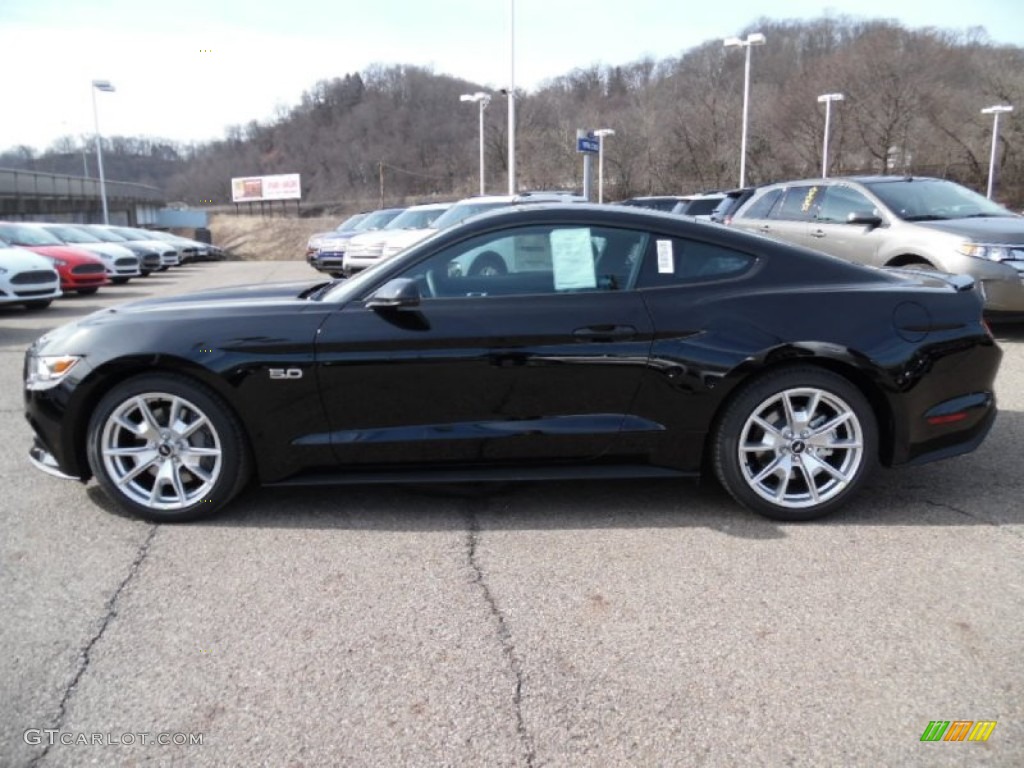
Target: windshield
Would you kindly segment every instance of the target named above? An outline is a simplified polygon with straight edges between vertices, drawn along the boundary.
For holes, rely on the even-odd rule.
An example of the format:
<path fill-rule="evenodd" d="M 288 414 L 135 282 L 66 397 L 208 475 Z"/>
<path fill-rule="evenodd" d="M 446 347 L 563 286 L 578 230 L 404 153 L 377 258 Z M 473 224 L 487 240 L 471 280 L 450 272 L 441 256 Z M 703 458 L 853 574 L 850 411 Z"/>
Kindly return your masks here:
<path fill-rule="evenodd" d="M 109 230 L 109 231 L 128 241 L 138 241 L 152 239 L 143 233 L 127 228 L 116 227 Z"/>
<path fill-rule="evenodd" d="M 434 221 L 433 227 L 439 229 L 444 229 L 458 223 L 467 218 L 478 213 L 510 205 L 508 202 L 498 202 L 476 203 L 468 202 L 454 205 L 446 211 Z"/>
<path fill-rule="evenodd" d="M 38 228 L 15 225 L 0 225 L 0 238 L 16 245 L 29 246 L 40 246 L 63 245 L 63 242 L 52 234 Z"/>
<path fill-rule="evenodd" d="M 337 232 L 348 232 L 356 229 L 358 224 L 366 217 L 366 214 L 360 213 L 361 214 L 356 214 L 350 217 L 340 224 L 335 230 Z"/>
<path fill-rule="evenodd" d="M 54 234 L 63 241 L 67 243 L 72 243 L 87 244 L 100 242 L 98 238 L 92 234 L 69 226 L 55 225 L 51 225 L 44 228 L 48 231 Z"/>
<path fill-rule="evenodd" d="M 443 208 L 431 208 L 429 209 L 408 209 L 392 220 L 385 228 L 389 230 L 412 229 L 422 229 L 431 227 L 437 218 L 447 210 Z"/>
<path fill-rule="evenodd" d="M 689 201 L 685 206 L 682 212 L 688 215 L 708 215 L 715 211 L 722 200 L 718 198 L 706 198 L 702 199 Z"/>
<path fill-rule="evenodd" d="M 943 220 L 973 217 L 1013 217 L 1012 213 L 1002 206 L 973 191 L 951 181 L 935 179 L 903 179 L 899 180 L 865 183 L 866 187 L 874 194 L 899 218 L 909 221 Z"/>
<path fill-rule="evenodd" d="M 393 219 L 403 212 L 403 209 L 387 209 L 383 210 L 379 210 L 369 214 L 350 231 L 363 232 L 381 229 Z"/>
<path fill-rule="evenodd" d="M 95 228 L 90 228 L 86 231 L 96 235 L 96 238 L 102 242 L 115 243 L 125 242 L 127 239 L 115 234 L 109 230 L 98 227 Z"/>

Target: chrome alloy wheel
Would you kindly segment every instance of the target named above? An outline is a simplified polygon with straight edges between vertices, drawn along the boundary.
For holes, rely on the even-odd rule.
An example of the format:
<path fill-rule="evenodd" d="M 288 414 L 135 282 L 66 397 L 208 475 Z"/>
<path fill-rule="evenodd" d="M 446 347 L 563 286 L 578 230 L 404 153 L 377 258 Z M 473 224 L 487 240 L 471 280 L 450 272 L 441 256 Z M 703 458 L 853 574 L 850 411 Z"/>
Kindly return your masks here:
<path fill-rule="evenodd" d="M 744 480 L 755 493 L 781 508 L 800 509 L 817 506 L 842 493 L 857 476 L 865 455 L 863 428 L 853 408 L 837 395 L 822 389 L 804 387 L 784 390 L 762 401 L 743 425 L 738 444 L 738 459 Z"/>
<path fill-rule="evenodd" d="M 128 398 L 114 409 L 103 424 L 100 449 L 103 464 L 111 479 L 125 496 L 137 503 L 154 510 L 176 510 L 186 508 L 205 498 L 218 480 L 223 467 L 221 439 L 209 417 L 193 403 L 180 396 L 159 392 L 145 392 Z"/>

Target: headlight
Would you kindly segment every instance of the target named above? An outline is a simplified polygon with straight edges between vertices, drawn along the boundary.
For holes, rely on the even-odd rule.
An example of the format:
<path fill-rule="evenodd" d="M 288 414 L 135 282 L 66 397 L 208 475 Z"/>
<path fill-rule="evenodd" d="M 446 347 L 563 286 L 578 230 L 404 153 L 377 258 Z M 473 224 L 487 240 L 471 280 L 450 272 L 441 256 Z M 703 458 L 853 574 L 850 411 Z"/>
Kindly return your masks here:
<path fill-rule="evenodd" d="M 957 249 L 961 254 L 969 256 L 997 262 L 1014 259 L 1014 246 L 985 244 L 981 243 L 965 242 Z"/>
<path fill-rule="evenodd" d="M 39 356 L 30 358 L 30 366 L 26 382 L 26 388 L 33 390 L 42 390 L 51 388 L 57 385 L 72 369 L 81 360 L 81 356 L 63 355 L 65 356 Z"/>

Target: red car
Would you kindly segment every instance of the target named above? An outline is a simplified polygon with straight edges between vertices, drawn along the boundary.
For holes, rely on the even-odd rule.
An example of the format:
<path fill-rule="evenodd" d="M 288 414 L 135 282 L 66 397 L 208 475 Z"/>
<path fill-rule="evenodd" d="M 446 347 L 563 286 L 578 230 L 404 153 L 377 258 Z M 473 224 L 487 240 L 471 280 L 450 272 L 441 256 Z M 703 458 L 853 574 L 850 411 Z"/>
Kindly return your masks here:
<path fill-rule="evenodd" d="M 65 293 L 73 291 L 83 295 L 95 293 L 101 286 L 109 284 L 104 263 L 100 258 L 82 249 L 67 245 L 53 235 L 42 228 L 25 226 L 14 222 L 0 222 L 0 239 L 10 244 L 22 247 L 49 258 L 53 263 L 60 277 L 60 288 Z"/>

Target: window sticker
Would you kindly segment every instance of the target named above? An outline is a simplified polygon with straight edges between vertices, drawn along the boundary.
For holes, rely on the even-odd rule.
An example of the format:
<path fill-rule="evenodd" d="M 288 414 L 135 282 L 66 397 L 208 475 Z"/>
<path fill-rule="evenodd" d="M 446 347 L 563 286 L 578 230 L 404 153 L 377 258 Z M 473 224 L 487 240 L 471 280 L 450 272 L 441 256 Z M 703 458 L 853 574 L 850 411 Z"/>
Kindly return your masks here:
<path fill-rule="evenodd" d="M 801 207 L 801 211 L 805 213 L 809 211 L 820 189 L 818 186 L 813 186 L 809 188 Z"/>
<path fill-rule="evenodd" d="M 554 286 L 556 291 L 595 289 L 597 284 L 590 229 L 586 228 L 554 229 L 550 235 L 551 252 L 554 275 Z"/>
<path fill-rule="evenodd" d="M 656 240 L 657 252 L 657 265 L 659 273 L 674 274 L 675 270 L 674 265 L 674 261 L 673 244 L 671 240 Z"/>

